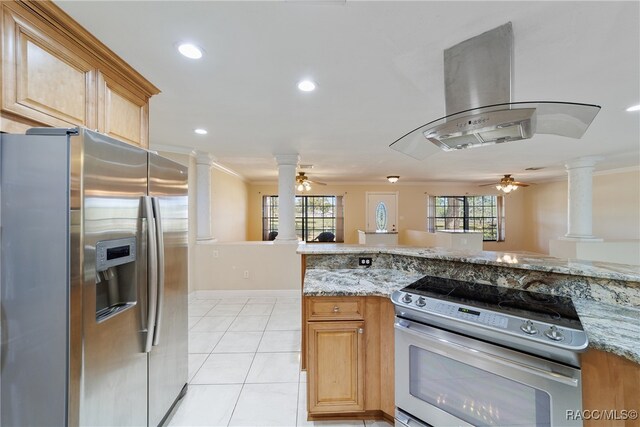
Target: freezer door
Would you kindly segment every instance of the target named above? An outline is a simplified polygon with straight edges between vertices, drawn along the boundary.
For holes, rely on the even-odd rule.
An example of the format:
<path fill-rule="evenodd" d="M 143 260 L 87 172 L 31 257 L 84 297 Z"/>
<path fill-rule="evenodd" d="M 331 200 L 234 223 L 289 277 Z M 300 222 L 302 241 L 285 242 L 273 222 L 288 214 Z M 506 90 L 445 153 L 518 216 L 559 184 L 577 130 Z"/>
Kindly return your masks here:
<path fill-rule="evenodd" d="M 149 355 L 149 426 L 155 426 L 160 423 L 173 404 L 188 380 L 187 316 L 188 268 L 188 217 L 187 170 L 184 166 L 154 154 L 149 153 L 149 194 L 154 202 L 159 233 L 158 242 L 164 244 L 164 249 L 159 249 L 158 263 L 160 267 L 157 316 L 152 350 Z"/>
<path fill-rule="evenodd" d="M 139 426 L 147 424 L 147 354 L 144 350 L 146 302 L 146 231 L 149 226 L 148 221 L 142 218 L 141 205 L 147 190 L 147 152 L 138 148 L 90 131 L 83 131 L 78 138 L 82 138 L 83 156 L 82 175 L 84 230 L 82 312 L 84 349 L 80 409 L 80 425 L 101 426 Z"/>

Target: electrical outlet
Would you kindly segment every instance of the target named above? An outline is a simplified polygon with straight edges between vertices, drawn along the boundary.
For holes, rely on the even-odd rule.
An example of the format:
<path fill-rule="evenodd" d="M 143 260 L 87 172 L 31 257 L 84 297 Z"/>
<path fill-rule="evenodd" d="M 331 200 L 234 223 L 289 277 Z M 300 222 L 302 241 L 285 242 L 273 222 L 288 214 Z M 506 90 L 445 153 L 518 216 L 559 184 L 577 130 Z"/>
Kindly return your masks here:
<path fill-rule="evenodd" d="M 369 267 L 372 265 L 372 258 L 370 257 L 361 257 L 360 256 L 358 265 L 360 266 Z"/>
<path fill-rule="evenodd" d="M 245 279 L 249 279 L 249 272 L 250 271 L 246 270 L 243 273 L 243 278 Z"/>

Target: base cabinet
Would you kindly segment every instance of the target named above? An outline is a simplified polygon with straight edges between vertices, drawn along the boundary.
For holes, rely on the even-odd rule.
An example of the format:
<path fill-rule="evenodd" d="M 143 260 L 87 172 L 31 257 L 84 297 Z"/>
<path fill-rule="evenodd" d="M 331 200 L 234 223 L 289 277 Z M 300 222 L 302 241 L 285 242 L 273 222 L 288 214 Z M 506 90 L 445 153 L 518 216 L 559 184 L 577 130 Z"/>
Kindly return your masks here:
<path fill-rule="evenodd" d="M 364 341 L 364 321 L 336 321 L 334 322 L 309 322 L 307 328 L 309 350 L 308 369 L 308 413 L 322 413 L 355 412 L 364 410 L 364 368 L 365 362 Z"/>
<path fill-rule="evenodd" d="M 637 418 L 637 414 L 640 409 L 640 365 L 629 360 L 611 353 L 592 349 L 582 355 L 582 371 L 583 395 L 584 423 L 584 427 L 640 427 L 640 419 Z M 627 415 L 631 410 L 635 410 L 635 418 Z"/>
<path fill-rule="evenodd" d="M 363 419 L 384 418 L 392 422 L 395 408 L 394 393 L 394 307 L 388 297 L 359 297 L 316 296 L 303 298 L 302 364 L 307 370 L 307 396 L 308 418 L 312 420 Z M 624 415 L 640 409 L 640 364 L 608 352 L 591 349 L 582 355 L 582 389 L 584 426 L 623 427 L 639 427 L 639 419 Z"/>
<path fill-rule="evenodd" d="M 387 297 L 361 297 L 323 296 L 319 297 L 305 297 L 303 303 L 303 334 L 302 363 L 307 369 L 307 398 L 308 418 L 312 420 L 345 419 L 393 419 L 394 408 L 393 325 L 393 305 Z"/>

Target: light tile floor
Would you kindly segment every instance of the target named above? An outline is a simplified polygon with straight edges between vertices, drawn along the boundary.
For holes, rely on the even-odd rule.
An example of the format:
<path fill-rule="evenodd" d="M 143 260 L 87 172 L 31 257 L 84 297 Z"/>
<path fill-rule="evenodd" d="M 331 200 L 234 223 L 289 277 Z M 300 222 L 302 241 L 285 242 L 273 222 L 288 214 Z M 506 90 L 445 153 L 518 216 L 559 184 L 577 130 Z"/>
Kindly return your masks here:
<path fill-rule="evenodd" d="M 383 421 L 335 421 L 309 422 L 306 418 L 306 375 L 300 372 L 300 352 L 301 330 L 300 298 L 255 297 L 220 299 L 198 299 L 189 301 L 189 391 L 170 421 L 169 426 L 331 426 L 387 427 L 391 425 Z"/>

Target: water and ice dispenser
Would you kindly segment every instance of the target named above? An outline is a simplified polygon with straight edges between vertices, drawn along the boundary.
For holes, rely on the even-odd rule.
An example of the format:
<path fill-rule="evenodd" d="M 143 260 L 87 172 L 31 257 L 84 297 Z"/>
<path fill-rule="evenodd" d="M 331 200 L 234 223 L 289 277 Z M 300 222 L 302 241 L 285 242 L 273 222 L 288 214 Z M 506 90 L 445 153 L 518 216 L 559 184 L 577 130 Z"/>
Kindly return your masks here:
<path fill-rule="evenodd" d="M 136 237 L 97 241 L 96 248 L 96 321 L 101 322 L 135 305 L 137 300 L 136 291 Z"/>

